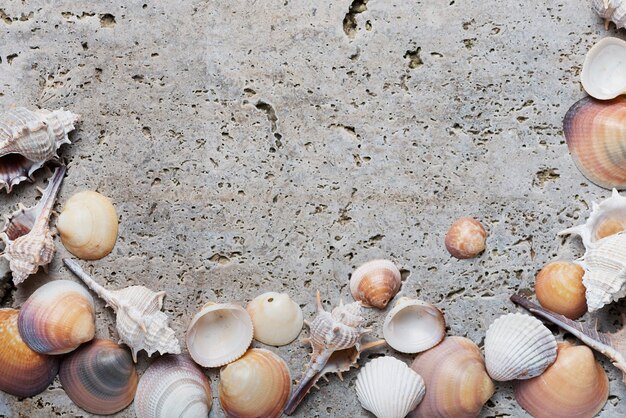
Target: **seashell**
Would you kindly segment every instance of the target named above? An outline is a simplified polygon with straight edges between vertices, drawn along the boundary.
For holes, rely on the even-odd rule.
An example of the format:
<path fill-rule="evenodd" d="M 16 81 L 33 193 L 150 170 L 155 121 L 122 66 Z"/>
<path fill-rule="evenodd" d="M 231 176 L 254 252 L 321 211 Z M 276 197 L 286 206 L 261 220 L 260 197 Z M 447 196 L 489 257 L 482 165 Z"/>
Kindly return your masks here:
<path fill-rule="evenodd" d="M 330 312 L 325 311 L 322 305 L 319 290 L 316 296 L 317 315 L 310 323 L 305 321 L 310 331 L 310 336 L 302 341 L 311 344 L 312 350 L 311 358 L 297 386 L 294 390 L 285 408 L 285 414 L 292 415 L 302 400 L 321 377 L 329 373 L 335 373 L 342 379 L 341 373 L 355 366 L 362 351 L 384 344 L 383 340 L 362 343 L 362 337 L 371 330 L 363 328 L 365 320 L 360 316 L 361 310 L 360 302 L 356 302 L 346 305 L 342 302 Z"/>
<path fill-rule="evenodd" d="M 13 282 L 16 286 L 23 282 L 26 278 L 37 271 L 41 267 L 47 268 L 55 252 L 53 237 L 48 224 L 60 185 L 63 179 L 66 170 L 63 166 L 56 169 L 38 204 L 30 209 L 22 207 L 7 218 L 4 228 L 0 235 L 6 246 L 3 256 L 9 261 L 9 265 L 12 272 Z"/>
<path fill-rule="evenodd" d="M 212 401 L 210 382 L 204 373 L 187 356 L 175 355 L 167 355 L 159 358 L 151 364 L 142 376 L 138 386 L 135 398 L 134 407 L 137 418 L 150 418 L 173 417 L 186 418 L 207 417 L 211 409 Z"/>
<path fill-rule="evenodd" d="M 620 97 L 607 101 L 600 101 L 589 97 L 585 97 L 574 104 L 568 111 L 564 119 L 564 132 L 569 151 L 577 167 L 587 179 L 602 187 L 622 189 L 626 188 L 626 155 L 622 151 L 626 144 L 626 98 Z"/>
<path fill-rule="evenodd" d="M 608 398 L 608 378 L 601 364 L 596 361 L 592 351 L 585 346 L 574 346 L 568 343 L 559 343 L 557 349 L 557 360 L 542 375 L 531 379 L 518 382 L 515 391 L 515 397 L 520 405 L 535 418 L 547 418 L 594 417 L 602 409 Z"/>
<path fill-rule="evenodd" d="M 488 373 L 496 381 L 507 381 L 517 379 L 528 379 L 540 375 L 556 358 L 556 340 L 552 333 L 538 320 L 531 316 L 519 313 L 514 313 L 500 316 L 492 323 L 487 331 L 484 345 L 486 366 Z"/>
<path fill-rule="evenodd" d="M 618 38 L 612 37 L 608 37 L 601 40 L 590 49 L 585 58 L 581 74 L 581 80 L 583 87 L 588 94 L 596 99 L 605 100 L 609 100 L 626 93 L 626 42 Z M 626 5 L 624 5 L 624 20 L 626 23 Z"/>
<path fill-rule="evenodd" d="M 97 339 L 73 352 L 62 361 L 59 371 L 59 378 L 65 392 L 74 403 L 84 410 L 93 414 L 106 415 L 113 414 L 124 409 L 133 401 L 138 382 L 138 378 L 132 358 L 128 351 L 112 341 Z"/>
<path fill-rule="evenodd" d="M 58 158 L 57 151 L 61 145 L 70 143 L 68 133 L 75 129 L 74 124 L 78 122 L 80 116 L 62 109 L 51 111 L 43 109 L 33 111 L 20 107 L 8 111 L 0 115 L 0 189 L 5 188 L 9 194 L 13 186 L 26 179 L 30 179 L 32 174 L 50 160 Z"/>
<path fill-rule="evenodd" d="M 77 257 L 87 260 L 94 260 L 102 258 L 111 252 L 115 244 L 118 231 L 118 218 L 110 199 L 94 191 L 84 191 L 72 196 L 66 203 L 57 221 L 56 226 L 58 230 L 63 244 L 68 251 Z"/>
<path fill-rule="evenodd" d="M 471 340 L 461 337 L 447 337 L 440 344 L 416 357 L 411 366 L 412 369 L 421 375 L 427 388 L 425 397 L 415 410 L 408 416 L 412 418 L 424 417 L 433 418 L 468 418 L 478 416 L 483 406 L 495 392 L 495 387 L 485 369 L 485 364 L 479 348 Z"/>
<path fill-rule="evenodd" d="M 353 272 L 350 279 L 350 288 L 353 298 L 361 303 L 366 307 L 375 307 L 380 309 L 384 309 L 392 298 L 396 295 L 400 288 L 401 284 L 401 276 L 400 272 L 393 262 L 386 260 L 373 260 L 362 265 Z"/>
<path fill-rule="evenodd" d="M 558 261 L 547 264 L 536 276 L 535 289 L 537 298 L 541 305 L 551 310 L 566 316 L 571 319 L 576 319 L 583 315 L 587 310 L 585 294 L 586 289 L 583 285 L 582 280 L 585 270 L 578 265 L 570 262 Z"/>
<path fill-rule="evenodd" d="M 252 341 L 253 335 L 253 324 L 248 312 L 240 306 L 233 304 L 218 304 L 209 302 L 194 316 L 188 328 L 186 340 L 189 353 L 194 361 L 204 367 L 221 367 L 239 358 L 246 352 Z"/>
<path fill-rule="evenodd" d="M 25 343 L 34 351 L 44 354 L 62 354 L 72 351 L 82 344 L 93 339 L 95 334 L 95 308 L 93 299 L 86 289 L 77 283 L 66 280 L 57 280 L 48 283 L 36 290 L 27 300 L 19 313 L 18 322 L 19 331 Z"/>
<path fill-rule="evenodd" d="M 404 297 L 399 299 L 392 310 L 387 314 L 383 326 L 383 335 L 389 345 L 396 350 L 403 353 L 416 353 L 424 351 L 438 344 L 445 337 L 446 329 L 445 320 L 441 311 L 433 305 L 422 301 Z"/>
<path fill-rule="evenodd" d="M 229 364 L 220 371 L 220 379 L 218 388 L 221 406 L 227 416 L 232 417 L 267 418 L 280 416 L 289 397 L 291 385 L 291 379 L 288 367 L 282 358 L 268 350 L 262 349 L 250 349 L 243 357 Z"/>
<path fill-rule="evenodd" d="M 303 324 L 303 316 L 301 308 L 285 293 L 267 292 L 257 297 L 247 305 L 246 309 L 249 314 L 253 324 L 254 332 L 254 339 L 266 344 L 276 346 L 280 346 L 288 344 L 296 338 L 302 330 Z"/>
<path fill-rule="evenodd" d="M 167 353 L 180 354 L 180 346 L 173 330 L 168 327 L 168 316 L 161 310 L 166 292 L 155 292 L 143 286 L 131 286 L 120 290 L 112 291 L 107 290 L 96 282 L 74 261 L 70 259 L 63 259 L 65 265 L 116 312 L 116 328 L 120 339 L 119 343 L 125 344 L 131 348 L 133 359 L 137 363 L 137 353 L 142 350 L 146 351 L 149 357 L 156 352 L 163 354 Z"/>
<path fill-rule="evenodd" d="M 446 248 L 451 255 L 458 259 L 466 259 L 475 257 L 484 251 L 485 247 L 487 233 L 480 222 L 470 217 L 465 217 L 457 220 L 451 225 L 445 237 L 445 244 Z"/>
<path fill-rule="evenodd" d="M 373 413 L 378 418 L 403 418 L 421 402 L 426 392 L 424 381 L 420 375 L 408 367 L 404 362 L 389 356 L 383 356 L 375 359 L 367 363 L 358 375 L 356 383 L 357 396 L 363 408 Z"/>
<path fill-rule="evenodd" d="M 608 29 L 610 22 L 616 23 L 617 30 L 618 29 L 626 27 L 626 2 L 623 0 L 592 0 L 592 9 L 601 17 L 605 20 L 605 28 Z"/>
<path fill-rule="evenodd" d="M 23 341 L 19 334 L 18 327 L 18 310 L 10 309 L 0 309 L 0 391 L 19 397 L 28 397 L 36 395 L 44 391 L 54 379 L 58 371 L 60 359 L 59 357 L 43 355 L 32 351 Z"/>

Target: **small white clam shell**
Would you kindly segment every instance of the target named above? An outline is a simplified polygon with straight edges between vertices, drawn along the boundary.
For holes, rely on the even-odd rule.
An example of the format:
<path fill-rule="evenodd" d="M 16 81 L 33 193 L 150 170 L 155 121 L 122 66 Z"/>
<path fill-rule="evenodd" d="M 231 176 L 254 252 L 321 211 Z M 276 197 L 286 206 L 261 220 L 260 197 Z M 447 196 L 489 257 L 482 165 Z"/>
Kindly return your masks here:
<path fill-rule="evenodd" d="M 554 335 L 536 318 L 520 313 L 512 313 L 500 317 L 493 322 L 487 331 L 484 345 L 486 367 L 489 374 L 496 381 L 507 381 L 517 379 L 529 379 L 540 375 L 555 361 L 557 344 Z"/>
<path fill-rule="evenodd" d="M 378 418 L 403 418 L 419 404 L 425 395 L 426 389 L 424 381 L 420 375 L 408 367 L 404 362 L 389 356 L 385 356 L 373 360 L 367 363 L 359 373 L 356 383 L 356 390 L 358 399 L 363 407 L 374 414 Z"/>
<path fill-rule="evenodd" d="M 584 62 L 581 74 L 581 80 L 583 87 L 588 94 L 597 99 L 604 100 L 612 99 L 622 94 L 626 93 L 626 41 L 613 37 L 608 37 L 602 39 L 591 48 L 587 54 Z"/>
<path fill-rule="evenodd" d="M 246 309 L 252 319 L 254 330 L 254 338 L 262 343 L 274 346 L 280 346 L 288 344 L 296 338 L 302 330 L 303 324 L 303 314 L 301 308 L 285 293 L 267 292 L 258 296 L 247 305 Z"/>

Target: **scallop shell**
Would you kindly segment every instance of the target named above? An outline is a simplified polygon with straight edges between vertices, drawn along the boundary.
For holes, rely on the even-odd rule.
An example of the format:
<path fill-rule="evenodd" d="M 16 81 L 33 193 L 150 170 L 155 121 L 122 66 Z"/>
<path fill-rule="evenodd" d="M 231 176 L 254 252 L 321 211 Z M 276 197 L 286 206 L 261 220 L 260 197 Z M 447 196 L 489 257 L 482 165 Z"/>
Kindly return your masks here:
<path fill-rule="evenodd" d="M 74 282 L 66 280 L 57 280 L 48 283 L 36 290 L 25 302 L 19 314 L 18 325 L 20 334 L 27 345 L 34 351 L 44 354 L 62 354 L 72 351 L 82 344 L 94 338 L 95 332 L 95 308 L 93 299 L 84 287 Z"/>
<path fill-rule="evenodd" d="M 484 251 L 486 243 L 486 238 L 487 234 L 484 228 L 480 222 L 470 217 L 465 217 L 457 220 L 451 225 L 445 237 L 445 244 L 446 248 L 451 255 L 458 259 L 466 259 L 475 257 Z"/>
<path fill-rule="evenodd" d="M 188 418 L 207 417 L 211 409 L 212 401 L 210 382 L 204 373 L 188 357 L 179 355 L 167 355 L 159 358 L 151 364 L 142 376 L 136 392 L 134 407 L 137 418 L 154 418 L 169 417 Z"/>
<path fill-rule="evenodd" d="M 303 325 L 303 316 L 301 308 L 285 293 L 268 292 L 258 296 L 247 305 L 246 309 L 249 314 L 253 324 L 254 332 L 254 339 L 268 345 L 279 346 L 288 344 L 296 338 L 301 332 Z"/>
<path fill-rule="evenodd" d="M 0 391 L 19 397 L 28 397 L 36 395 L 44 391 L 54 379 L 59 369 L 60 357 L 43 355 L 33 351 L 24 343 L 19 334 L 18 327 L 18 310 L 10 309 L 0 309 Z"/>
<path fill-rule="evenodd" d="M 354 299 L 361 302 L 363 306 L 384 309 L 392 298 L 396 295 L 400 288 L 401 284 L 401 273 L 392 261 L 384 260 L 373 260 L 362 265 L 354 271 L 350 279 L 350 289 Z"/>
<path fill-rule="evenodd" d="M 531 316 L 519 313 L 512 313 L 500 317 L 493 322 L 487 331 L 484 346 L 487 372 L 496 381 L 507 381 L 517 379 L 529 379 L 542 373 L 556 360 L 556 341 L 554 335 L 537 319 Z"/>
<path fill-rule="evenodd" d="M 186 340 L 189 352 L 194 361 L 204 367 L 220 367 L 237 359 L 243 355 L 251 344 L 253 336 L 253 324 L 248 312 L 240 306 L 233 304 L 218 304 L 210 302 L 205 304 L 202 308 L 193 318 L 188 328 Z"/>
<path fill-rule="evenodd" d="M 547 264 L 536 276 L 535 289 L 536 295 L 538 300 L 542 306 L 553 311 L 566 316 L 571 319 L 578 318 L 586 313 L 587 307 L 585 294 L 586 290 L 583 284 L 582 280 L 585 270 L 575 263 L 560 261 Z"/>
<path fill-rule="evenodd" d="M 56 226 L 64 246 L 71 253 L 77 257 L 87 260 L 94 260 L 102 258 L 111 252 L 115 244 L 118 231 L 118 218 L 110 199 L 94 191 L 84 191 L 72 196 L 66 203 L 57 221 Z"/>
<path fill-rule="evenodd" d="M 383 334 L 388 344 L 397 351 L 404 353 L 416 353 L 424 351 L 438 344 L 445 336 L 446 328 L 444 316 L 438 308 L 431 304 L 418 300 L 411 299 L 404 297 L 399 299 L 393 309 L 387 314 L 383 326 Z"/>
<path fill-rule="evenodd" d="M 13 186 L 26 179 L 30 179 L 33 172 L 43 166 L 46 162 L 57 158 L 57 150 L 61 145 L 70 143 L 68 133 L 75 129 L 74 124 L 78 122 L 80 116 L 62 109 L 50 111 L 44 109 L 33 111 L 20 107 L 8 111 L 0 115 L 0 189 L 5 188 L 9 194 Z"/>
<path fill-rule="evenodd" d="M 68 259 L 63 259 L 64 264 L 116 312 L 116 327 L 121 343 L 128 345 L 131 349 L 133 360 L 137 363 L 137 353 L 142 350 L 146 351 L 149 357 L 156 352 L 163 354 L 167 353 L 180 354 L 180 346 L 173 330 L 168 327 L 169 317 L 161 310 L 166 292 L 155 292 L 143 286 L 131 286 L 120 290 L 110 291 L 104 288 L 92 279 L 75 261 Z"/>
<path fill-rule="evenodd" d="M 287 401 L 290 393 L 291 381 L 289 370 L 284 360 L 270 351 L 263 349 L 250 349 L 244 356 L 234 362 L 229 364 L 220 371 L 219 392 L 220 403 L 227 416 L 245 418 L 271 418 L 280 416 Z"/>
<path fill-rule="evenodd" d="M 557 360 L 542 375 L 531 379 L 518 382 L 515 391 L 515 397 L 519 404 L 535 418 L 549 418 L 594 417 L 602 409 L 608 398 L 608 378 L 601 364 L 596 361 L 592 351 L 585 346 L 574 346 L 568 343 L 558 343 Z"/>
<path fill-rule="evenodd" d="M 581 80 L 583 87 L 588 94 L 596 99 L 605 100 L 612 99 L 622 94 L 626 93 L 626 42 L 618 38 L 612 37 L 608 37 L 601 40 L 590 49 L 585 58 L 581 74 Z M 623 10 L 626 12 L 626 5 Z"/>
<path fill-rule="evenodd" d="M 420 375 L 411 369 L 403 362 L 392 357 L 385 356 L 373 360 L 367 363 L 358 375 L 356 383 L 357 396 L 363 408 L 373 413 L 378 418 L 403 418 L 419 404 L 425 395 L 426 389 L 424 381 Z"/>
<path fill-rule="evenodd" d="M 605 27 L 607 30 L 610 22 L 615 23 L 618 29 L 626 27 L 626 1 L 622 0 L 592 0 L 592 9 L 601 17 L 605 20 Z"/>
<path fill-rule="evenodd" d="M 128 350 L 111 341 L 98 339 L 79 348 L 64 359 L 59 370 L 59 376 L 61 384 L 66 393 L 74 403 L 84 410 L 93 414 L 106 415 L 113 414 L 126 408 L 133 400 L 137 388 L 138 378 L 132 358 Z"/>

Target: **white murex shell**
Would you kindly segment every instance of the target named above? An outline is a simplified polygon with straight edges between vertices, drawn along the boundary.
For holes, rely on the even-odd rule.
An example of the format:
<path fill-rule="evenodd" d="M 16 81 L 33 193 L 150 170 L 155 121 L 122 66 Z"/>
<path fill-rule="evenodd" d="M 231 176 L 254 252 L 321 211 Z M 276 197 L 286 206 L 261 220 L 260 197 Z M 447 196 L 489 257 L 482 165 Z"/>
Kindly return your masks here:
<path fill-rule="evenodd" d="M 557 344 L 554 335 L 537 319 L 531 316 L 519 313 L 512 313 L 500 317 L 493 322 L 487 331 L 484 345 L 486 369 L 489 374 L 496 381 L 506 381 L 518 379 L 529 379 L 543 373 L 556 359 L 556 350 Z"/>
<path fill-rule="evenodd" d="M 626 93 L 626 41 L 613 37 L 608 37 L 602 39 L 589 50 L 584 61 L 581 76 L 581 81 L 584 89 L 591 96 L 597 99 L 606 100 L 612 99 L 622 94 Z"/>
<path fill-rule="evenodd" d="M 607 30 L 610 22 L 615 23 L 618 29 L 626 27 L 626 0 L 592 0 L 592 9 L 601 17 L 605 20 L 605 27 Z"/>
<path fill-rule="evenodd" d="M 363 407 L 374 414 L 378 418 L 402 418 L 418 406 L 425 394 L 426 390 L 424 381 L 420 375 L 408 367 L 404 362 L 389 356 L 377 358 L 367 363 L 359 373 L 356 383 L 356 390 L 358 399 Z"/>
<path fill-rule="evenodd" d="M 301 332 L 303 325 L 303 314 L 301 308 L 285 293 L 267 292 L 258 296 L 249 303 L 246 308 L 252 320 L 254 328 L 254 338 L 262 343 L 274 346 L 280 346 L 288 344 L 296 338 Z"/>

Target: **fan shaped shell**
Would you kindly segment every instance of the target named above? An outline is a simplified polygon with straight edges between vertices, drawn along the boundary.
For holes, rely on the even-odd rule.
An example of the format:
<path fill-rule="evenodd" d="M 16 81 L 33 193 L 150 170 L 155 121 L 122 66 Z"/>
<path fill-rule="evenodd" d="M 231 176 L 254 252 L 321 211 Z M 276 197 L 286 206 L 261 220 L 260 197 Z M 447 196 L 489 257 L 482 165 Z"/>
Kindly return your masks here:
<path fill-rule="evenodd" d="M 258 296 L 247 305 L 246 309 L 253 323 L 254 333 L 254 338 L 262 343 L 275 346 L 280 346 L 288 344 L 296 338 L 301 332 L 303 325 L 303 316 L 301 308 L 285 293 L 267 292 Z"/>
<path fill-rule="evenodd" d="M 445 320 L 441 311 L 433 305 L 422 301 L 406 298 L 400 298 L 394 307 L 387 315 L 383 324 L 383 334 L 388 344 L 396 350 L 403 353 L 416 353 L 427 350 L 440 342 L 445 336 Z"/>

